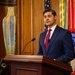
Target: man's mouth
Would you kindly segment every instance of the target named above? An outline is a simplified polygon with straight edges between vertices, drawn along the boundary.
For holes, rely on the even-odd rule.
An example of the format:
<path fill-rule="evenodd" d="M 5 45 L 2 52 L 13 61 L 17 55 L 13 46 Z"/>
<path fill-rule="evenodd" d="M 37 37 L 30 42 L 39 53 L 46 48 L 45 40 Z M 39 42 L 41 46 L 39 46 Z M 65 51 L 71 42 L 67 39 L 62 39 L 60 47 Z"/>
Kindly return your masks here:
<path fill-rule="evenodd" d="M 49 23 L 49 21 L 46 21 L 46 23 Z"/>

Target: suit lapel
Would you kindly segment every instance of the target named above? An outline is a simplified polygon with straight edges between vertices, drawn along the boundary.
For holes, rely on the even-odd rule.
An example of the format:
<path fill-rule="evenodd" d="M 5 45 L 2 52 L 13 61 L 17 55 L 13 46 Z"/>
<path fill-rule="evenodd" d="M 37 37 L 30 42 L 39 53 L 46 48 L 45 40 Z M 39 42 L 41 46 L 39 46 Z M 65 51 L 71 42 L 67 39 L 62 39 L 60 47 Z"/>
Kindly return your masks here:
<path fill-rule="evenodd" d="M 45 31 L 42 37 L 42 44 L 43 48 L 42 46 L 43 50 L 43 54 L 45 55 L 46 54 L 45 45 L 44 47 L 44 42 L 47 31 Z"/>
<path fill-rule="evenodd" d="M 51 38 L 49 43 L 48 50 L 50 49 L 53 42 L 56 38 L 59 32 L 60 28 L 57 26 Z"/>

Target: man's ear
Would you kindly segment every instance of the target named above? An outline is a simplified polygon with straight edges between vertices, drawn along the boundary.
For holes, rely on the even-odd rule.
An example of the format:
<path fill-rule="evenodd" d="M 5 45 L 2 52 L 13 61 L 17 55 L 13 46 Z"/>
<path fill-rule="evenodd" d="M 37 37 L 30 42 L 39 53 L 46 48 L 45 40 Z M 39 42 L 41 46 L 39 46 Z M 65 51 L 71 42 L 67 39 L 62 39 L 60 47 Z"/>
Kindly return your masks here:
<path fill-rule="evenodd" d="M 57 19 L 57 16 L 55 16 L 55 19 Z"/>

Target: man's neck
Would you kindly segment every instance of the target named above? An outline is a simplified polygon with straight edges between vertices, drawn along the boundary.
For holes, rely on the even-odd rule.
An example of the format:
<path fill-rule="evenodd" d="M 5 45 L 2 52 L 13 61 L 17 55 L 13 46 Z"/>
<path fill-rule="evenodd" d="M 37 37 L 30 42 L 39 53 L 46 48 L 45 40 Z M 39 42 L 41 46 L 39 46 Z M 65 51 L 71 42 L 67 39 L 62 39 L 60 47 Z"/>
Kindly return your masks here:
<path fill-rule="evenodd" d="M 49 25 L 48 28 L 51 28 L 55 26 L 56 25 L 58 24 L 52 24 L 54 25 Z"/>

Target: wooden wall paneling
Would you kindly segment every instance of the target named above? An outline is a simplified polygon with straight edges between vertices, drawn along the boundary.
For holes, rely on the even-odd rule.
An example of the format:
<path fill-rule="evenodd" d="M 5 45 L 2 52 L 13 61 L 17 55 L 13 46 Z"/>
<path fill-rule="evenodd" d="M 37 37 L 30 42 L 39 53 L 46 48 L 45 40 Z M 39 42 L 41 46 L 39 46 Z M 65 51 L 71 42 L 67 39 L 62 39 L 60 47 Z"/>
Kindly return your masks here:
<path fill-rule="evenodd" d="M 59 0 L 55 1 L 57 0 L 50 0 L 51 8 L 56 11 L 57 15 L 57 22 L 58 26 L 60 23 L 59 18 L 60 20 L 59 15 Z"/>
<path fill-rule="evenodd" d="M 17 0 L 17 16 L 16 14 L 17 18 L 17 43 L 16 45 L 17 49 L 16 54 L 21 54 L 21 0 Z"/>
<path fill-rule="evenodd" d="M 34 0 L 31 0 L 31 37 L 36 39 L 34 36 L 34 32 L 33 34 L 34 30 L 33 31 L 34 28 L 33 23 L 34 25 L 33 20 L 33 16 L 34 18 L 33 13 L 33 6 Z M 34 43 L 36 41 L 31 42 L 31 54 L 34 55 Z"/>
<path fill-rule="evenodd" d="M 43 18 L 43 14 L 42 14 L 44 10 L 44 0 L 33 0 L 33 35 L 36 39 L 36 41 L 34 43 L 34 54 L 37 54 L 38 50 L 38 48 L 39 46 L 38 47 L 39 42 L 39 38 L 40 34 L 44 29 Z"/>
<path fill-rule="evenodd" d="M 32 39 L 31 34 L 31 0 L 21 0 L 21 53 L 23 50 L 24 49 L 25 50 L 23 54 L 31 54 L 31 43 L 28 44 L 25 49 L 24 48 L 27 43 Z"/>
<path fill-rule="evenodd" d="M 29 43 L 25 49 L 24 55 L 25 54 L 37 54 L 38 46 L 38 42 L 39 34 L 43 31 L 44 27 L 43 22 L 43 17 L 42 13 L 44 8 L 44 1 L 43 0 L 39 1 L 41 0 L 21 0 L 21 52 L 22 52 L 24 48 L 28 41 L 29 42 L 34 36 L 36 39 L 36 41 Z"/>

